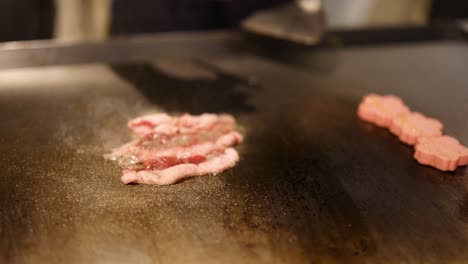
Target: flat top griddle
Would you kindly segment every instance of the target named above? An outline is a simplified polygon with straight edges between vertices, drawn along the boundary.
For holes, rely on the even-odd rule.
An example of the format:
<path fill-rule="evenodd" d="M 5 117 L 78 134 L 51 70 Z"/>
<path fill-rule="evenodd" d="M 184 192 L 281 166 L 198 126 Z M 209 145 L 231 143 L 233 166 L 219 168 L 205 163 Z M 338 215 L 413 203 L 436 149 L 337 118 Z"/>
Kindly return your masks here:
<path fill-rule="evenodd" d="M 94 62 L 87 64 L 8 69 L 0 72 L 0 263 L 402 263 L 462 263 L 468 260 L 468 215 L 467 168 L 460 168 L 452 173 L 444 173 L 418 164 L 412 157 L 413 149 L 402 144 L 387 131 L 362 122 L 356 118 L 356 107 L 363 95 L 370 92 L 398 94 L 414 109 L 443 120 L 446 132 L 468 145 L 468 46 L 461 42 L 443 42 L 372 47 L 330 48 L 294 51 L 289 60 L 280 59 L 271 52 L 252 52 L 234 47 L 231 41 L 237 34 L 199 34 L 195 40 L 178 37 L 163 41 L 148 39 L 68 47 L 39 47 L 0 51 L 3 64 L 16 66 L 51 64 L 52 59 L 61 64 Z M 151 111 L 166 111 L 172 113 L 229 112 L 237 117 L 245 135 L 245 143 L 238 147 L 242 159 L 235 168 L 219 175 L 194 178 L 173 186 L 121 185 L 118 165 L 102 159 L 102 154 L 129 139 L 130 135 L 125 126 L 127 119 Z M 184 77 L 168 72 L 167 68 L 182 70 L 188 64 L 210 72 L 209 76 Z M 165 61 L 166 69 L 159 66 L 166 49 L 179 49 L 185 45 L 184 54 Z M 135 56 L 120 51 L 138 49 Z M 47 59 L 37 57 L 41 50 Z"/>

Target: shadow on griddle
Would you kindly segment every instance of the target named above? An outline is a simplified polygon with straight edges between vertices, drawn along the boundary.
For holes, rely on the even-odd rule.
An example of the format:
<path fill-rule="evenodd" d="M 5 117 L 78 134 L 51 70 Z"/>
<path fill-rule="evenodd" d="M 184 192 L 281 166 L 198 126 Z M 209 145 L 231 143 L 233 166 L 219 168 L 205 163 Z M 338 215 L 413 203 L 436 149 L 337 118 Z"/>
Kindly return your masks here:
<path fill-rule="evenodd" d="M 252 81 L 238 77 L 220 70 L 210 65 L 199 62 L 200 66 L 214 73 L 214 78 L 185 79 L 170 75 L 160 70 L 150 63 L 125 64 L 116 64 L 110 65 L 111 69 L 120 77 L 134 85 L 149 101 L 170 112 L 188 112 L 192 114 L 199 114 L 205 112 L 223 112 L 236 113 L 253 112 L 256 108 L 248 102 L 248 97 L 251 90 L 258 86 Z"/>

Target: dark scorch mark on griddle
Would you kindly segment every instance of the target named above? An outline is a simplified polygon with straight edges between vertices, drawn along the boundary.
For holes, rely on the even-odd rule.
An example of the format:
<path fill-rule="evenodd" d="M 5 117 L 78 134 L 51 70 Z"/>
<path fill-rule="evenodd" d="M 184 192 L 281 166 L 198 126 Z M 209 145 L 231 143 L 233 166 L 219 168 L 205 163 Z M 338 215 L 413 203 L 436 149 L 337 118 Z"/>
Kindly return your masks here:
<path fill-rule="evenodd" d="M 200 114 L 206 112 L 212 112 L 216 113 L 223 112 L 234 113 L 251 112 L 255 110 L 254 106 L 247 101 L 249 95 L 248 92 L 239 90 L 239 86 L 247 87 L 248 89 L 257 87 L 257 84 L 245 79 L 227 73 L 205 63 L 199 63 L 201 67 L 208 68 L 216 74 L 216 79 L 205 79 L 185 80 L 170 76 L 159 70 L 151 64 L 143 63 L 139 64 L 115 64 L 110 66 L 113 71 L 120 77 L 128 81 L 146 97 L 151 102 L 167 111 L 188 112 L 192 114 Z"/>

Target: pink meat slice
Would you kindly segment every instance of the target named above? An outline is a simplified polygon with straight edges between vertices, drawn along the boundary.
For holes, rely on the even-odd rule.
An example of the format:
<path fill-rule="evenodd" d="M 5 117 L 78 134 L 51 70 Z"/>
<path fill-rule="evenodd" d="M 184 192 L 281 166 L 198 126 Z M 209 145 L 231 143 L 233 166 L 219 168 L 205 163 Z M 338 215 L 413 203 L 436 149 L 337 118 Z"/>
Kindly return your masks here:
<path fill-rule="evenodd" d="M 442 134 L 443 124 L 439 120 L 432 118 L 427 117 L 422 114 L 417 112 L 414 112 L 409 114 L 398 116 L 400 117 L 395 118 L 391 125 L 390 130 L 392 133 L 399 137 L 401 141 L 407 144 L 412 145 L 416 144 L 420 137 L 428 137 L 441 136 Z"/>
<path fill-rule="evenodd" d="M 212 174 L 216 174 L 233 167 L 239 160 L 239 156 L 236 150 L 232 148 L 228 148 L 221 154 L 213 157 L 203 162 L 196 164 L 190 163 L 177 165 L 161 170 L 143 170 L 139 171 L 135 170 L 124 170 L 121 180 L 124 184 L 135 183 L 166 185 L 173 184 L 183 179 L 188 177 Z"/>
<path fill-rule="evenodd" d="M 139 160 L 147 160 L 156 157 L 160 156 L 181 157 L 187 157 L 197 155 L 205 156 L 216 150 L 223 149 L 232 145 L 240 143 L 243 141 L 242 135 L 235 131 L 231 131 L 221 136 L 213 141 L 209 141 L 189 146 L 179 146 L 163 150 L 155 149 L 144 149 L 139 152 L 136 155 Z"/>
<path fill-rule="evenodd" d="M 216 137 L 203 142 L 190 145 L 177 145 L 165 148 L 155 148 L 153 147 L 141 148 L 141 139 L 135 140 L 116 149 L 115 148 L 111 154 L 104 156 L 107 158 L 113 160 L 117 160 L 121 166 L 129 166 L 141 163 L 147 160 L 162 157 L 188 157 L 198 155 L 207 155 L 216 150 L 222 149 L 243 142 L 243 136 L 236 131 L 231 131 L 216 138 Z M 198 140 L 194 140 L 195 143 Z"/>
<path fill-rule="evenodd" d="M 224 134 L 233 130 L 235 123 L 235 119 L 231 116 L 224 114 L 219 115 L 211 114 L 204 114 L 199 117 L 193 116 L 186 114 L 180 117 L 171 117 L 166 114 L 156 114 L 145 116 L 131 120 L 128 125 L 139 138 L 112 150 L 111 154 L 105 156 L 114 160 L 123 155 L 134 155 L 136 151 L 142 148 L 156 148 L 160 149 L 169 148 L 182 145 L 186 146 L 205 141 L 213 140 Z"/>
<path fill-rule="evenodd" d="M 198 164 L 207 160 L 206 156 L 198 155 L 190 155 L 192 156 L 182 157 L 160 156 L 155 158 L 144 161 L 142 165 L 131 168 L 127 168 L 129 169 L 138 171 L 147 170 L 159 170 L 166 169 L 175 165 L 191 163 L 192 164 Z"/>
<path fill-rule="evenodd" d="M 172 128 L 166 128 L 168 133 L 164 133 L 169 136 L 173 136 L 177 134 L 191 134 L 198 133 L 202 131 L 228 131 L 233 129 L 235 124 L 235 120 L 232 116 L 223 114 L 218 115 L 212 114 L 203 114 L 199 116 L 192 116 L 187 114 L 183 114 L 176 122 L 170 124 L 174 127 Z M 159 132 L 156 127 L 155 132 Z"/>
<path fill-rule="evenodd" d="M 459 166 L 468 165 L 468 148 L 460 144 L 459 141 L 452 137 L 444 135 L 445 136 L 431 137 L 421 137 L 415 147 L 414 157 L 420 164 L 432 166 L 442 171 L 454 171 Z"/>
<path fill-rule="evenodd" d="M 131 120 L 128 125 L 131 130 L 140 137 L 144 137 L 150 134 L 164 135 L 170 137 L 180 134 L 192 134 L 204 130 L 232 130 L 235 124 L 235 120 L 232 116 L 225 114 L 215 115 L 217 114 L 204 114 L 197 116 L 186 114 L 184 114 L 179 117 L 171 117 L 166 114 L 156 114 L 145 116 Z"/>
<path fill-rule="evenodd" d="M 390 127 L 394 119 L 399 116 L 410 113 L 409 109 L 403 102 L 399 97 L 392 95 L 385 95 L 369 94 L 364 97 L 358 108 L 358 116 L 363 120 L 374 124 L 381 127 Z"/>
<path fill-rule="evenodd" d="M 169 122 L 173 120 L 173 117 L 170 116 L 164 113 L 160 113 L 156 114 L 151 114 L 143 116 L 133 119 L 128 122 L 128 127 L 137 135 L 141 137 L 146 135 L 152 132 L 154 127 L 158 126 L 165 123 Z"/>

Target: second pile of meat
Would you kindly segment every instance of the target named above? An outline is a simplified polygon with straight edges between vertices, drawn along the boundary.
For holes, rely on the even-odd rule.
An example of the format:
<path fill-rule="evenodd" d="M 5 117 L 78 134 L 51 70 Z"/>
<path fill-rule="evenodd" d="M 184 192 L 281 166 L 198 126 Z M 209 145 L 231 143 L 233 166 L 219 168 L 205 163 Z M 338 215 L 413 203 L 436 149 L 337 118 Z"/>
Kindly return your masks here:
<path fill-rule="evenodd" d="M 133 183 L 139 183 L 165 185 L 172 184 L 184 178 L 218 173 L 232 167 L 238 162 L 239 158 L 237 151 L 229 146 L 242 142 L 243 136 L 234 130 L 236 122 L 232 116 L 225 114 L 204 114 L 197 116 L 186 114 L 175 117 L 162 113 L 143 116 L 129 121 L 128 126 L 137 137 L 136 139 L 115 149 L 105 157 L 112 160 L 118 161 L 119 165 L 124 168 L 121 180 L 124 184 Z"/>
<path fill-rule="evenodd" d="M 420 164 L 432 166 L 443 171 L 453 171 L 459 166 L 463 166 L 468 164 L 468 149 L 459 143 L 455 138 L 442 134 L 443 125 L 439 120 L 425 116 L 417 112 L 411 112 L 401 99 L 392 95 L 385 95 L 369 94 L 364 97 L 358 108 L 358 116 L 362 119 L 381 127 L 387 128 L 403 142 L 407 144 L 415 146 L 415 152 L 414 157 Z"/>

